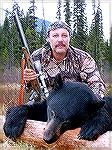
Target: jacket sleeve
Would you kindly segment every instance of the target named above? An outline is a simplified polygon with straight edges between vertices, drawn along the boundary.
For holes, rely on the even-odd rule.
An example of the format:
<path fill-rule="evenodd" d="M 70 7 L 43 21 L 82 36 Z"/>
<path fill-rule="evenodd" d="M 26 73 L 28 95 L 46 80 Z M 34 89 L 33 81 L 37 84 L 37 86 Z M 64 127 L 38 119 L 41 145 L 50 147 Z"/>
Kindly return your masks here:
<path fill-rule="evenodd" d="M 106 86 L 103 80 L 102 79 L 97 66 L 95 61 L 94 60 L 90 55 L 86 55 L 86 57 L 82 58 L 82 63 L 80 76 L 81 76 L 82 81 L 86 81 L 86 82 L 88 85 L 92 90 L 95 94 L 96 95 L 99 97 L 104 97 L 105 92 L 106 90 Z"/>

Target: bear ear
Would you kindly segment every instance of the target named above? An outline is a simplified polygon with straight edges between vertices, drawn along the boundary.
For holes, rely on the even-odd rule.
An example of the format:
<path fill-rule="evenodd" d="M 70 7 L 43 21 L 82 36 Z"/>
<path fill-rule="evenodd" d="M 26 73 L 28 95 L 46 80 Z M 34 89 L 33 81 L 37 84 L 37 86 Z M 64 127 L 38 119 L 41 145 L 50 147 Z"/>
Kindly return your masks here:
<path fill-rule="evenodd" d="M 62 88 L 63 84 L 63 80 L 61 74 L 57 74 L 55 77 L 53 85 L 53 89 L 58 89 Z"/>
<path fill-rule="evenodd" d="M 95 112 L 99 110 L 105 105 L 105 101 L 102 100 L 100 101 L 97 100 L 95 101 L 94 102 L 90 104 L 88 108 L 91 113 Z"/>

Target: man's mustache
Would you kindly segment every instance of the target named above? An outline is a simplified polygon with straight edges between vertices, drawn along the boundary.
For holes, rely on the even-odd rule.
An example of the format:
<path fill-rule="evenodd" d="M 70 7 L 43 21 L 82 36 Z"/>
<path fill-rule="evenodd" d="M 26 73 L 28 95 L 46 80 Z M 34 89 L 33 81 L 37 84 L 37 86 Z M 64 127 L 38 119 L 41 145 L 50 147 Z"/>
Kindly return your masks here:
<path fill-rule="evenodd" d="M 62 42 L 60 42 L 56 44 L 55 47 L 63 46 L 63 47 L 67 46 Z"/>

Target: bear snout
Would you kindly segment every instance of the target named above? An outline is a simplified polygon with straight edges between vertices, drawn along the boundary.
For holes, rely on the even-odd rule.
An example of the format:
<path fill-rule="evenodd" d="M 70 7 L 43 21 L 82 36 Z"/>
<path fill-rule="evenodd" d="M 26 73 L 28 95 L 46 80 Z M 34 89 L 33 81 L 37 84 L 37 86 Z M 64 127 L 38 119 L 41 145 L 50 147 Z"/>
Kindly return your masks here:
<path fill-rule="evenodd" d="M 60 134 L 61 125 L 60 125 L 58 120 L 54 119 L 50 119 L 52 120 L 47 124 L 43 135 L 43 139 L 47 144 L 51 144 L 57 140 L 59 138 Z"/>
<path fill-rule="evenodd" d="M 49 131 L 48 131 L 46 132 L 45 132 L 43 136 L 43 140 L 48 144 L 51 144 L 55 142 L 58 138 L 56 135 L 56 134 L 52 136 L 52 133 L 51 135 Z"/>

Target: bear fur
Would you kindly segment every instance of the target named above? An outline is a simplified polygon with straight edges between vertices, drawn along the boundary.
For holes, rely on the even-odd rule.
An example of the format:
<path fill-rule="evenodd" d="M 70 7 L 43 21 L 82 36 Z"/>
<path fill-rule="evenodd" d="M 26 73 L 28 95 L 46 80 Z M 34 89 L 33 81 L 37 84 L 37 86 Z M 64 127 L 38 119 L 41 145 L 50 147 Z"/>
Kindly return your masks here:
<path fill-rule="evenodd" d="M 61 77 L 59 74 L 55 79 L 54 83 L 54 87 L 52 91 L 50 93 L 48 97 L 45 101 L 39 103 L 35 103 L 31 105 L 25 105 L 13 107 L 7 111 L 6 116 L 6 120 L 4 126 L 4 131 L 6 136 L 12 139 L 16 139 L 17 137 L 21 135 L 24 129 L 25 125 L 27 119 L 30 119 L 42 121 L 47 121 L 47 124 L 44 132 L 43 139 L 49 144 L 50 144 L 56 141 L 59 137 L 62 134 L 67 130 L 78 128 L 80 127 L 81 129 L 79 135 L 79 139 L 88 140 L 95 140 L 101 135 L 108 131 L 112 131 L 112 98 L 110 97 L 105 97 L 102 99 L 98 99 L 94 94 L 92 91 L 86 84 L 78 82 L 63 82 Z"/>

